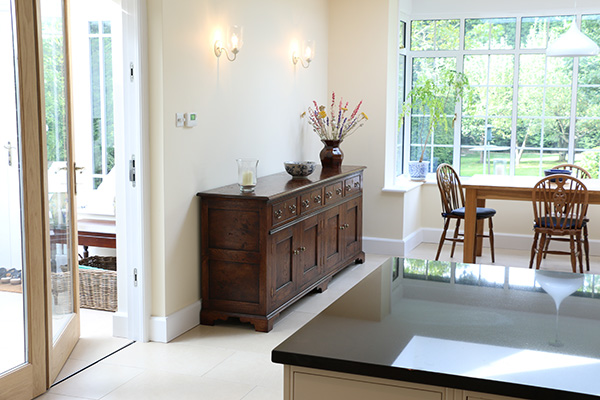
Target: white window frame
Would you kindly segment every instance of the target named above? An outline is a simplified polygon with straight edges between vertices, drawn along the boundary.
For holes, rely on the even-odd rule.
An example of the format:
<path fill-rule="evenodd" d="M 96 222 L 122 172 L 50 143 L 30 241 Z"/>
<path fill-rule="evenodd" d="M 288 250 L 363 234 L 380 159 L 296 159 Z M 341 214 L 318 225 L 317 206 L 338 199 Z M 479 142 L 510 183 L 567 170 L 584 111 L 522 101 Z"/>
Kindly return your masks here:
<path fill-rule="evenodd" d="M 406 24 L 406 52 L 398 54 L 406 55 L 405 84 L 405 96 L 412 87 L 412 67 L 414 58 L 437 57 L 450 57 L 456 59 L 456 66 L 458 71 L 463 71 L 463 63 L 465 55 L 513 55 L 515 59 L 513 78 L 513 99 L 511 121 L 510 166 L 509 175 L 515 175 L 515 158 L 517 146 L 515 134 L 518 120 L 518 100 L 520 55 L 527 54 L 545 54 L 545 49 L 520 49 L 522 18 L 533 17 L 574 16 L 577 24 L 581 27 L 582 17 L 586 15 L 600 15 L 600 9 L 596 11 L 587 10 L 574 13 L 565 12 L 513 15 L 501 15 L 453 16 L 445 15 L 417 17 L 409 19 Z M 464 50 L 465 20 L 470 19 L 493 19 L 496 18 L 516 18 L 515 49 L 493 50 Z M 412 41 L 411 30 L 413 21 L 432 20 L 446 20 L 448 19 L 456 19 L 460 21 L 458 50 L 438 50 L 416 51 L 410 50 Z M 407 171 L 407 166 L 410 159 L 410 143 L 411 119 L 408 117 L 404 119 L 403 129 L 399 129 L 395 136 L 394 145 L 394 153 L 395 161 L 393 169 L 394 184 L 397 184 L 398 180 L 403 175 L 397 175 L 398 163 L 402 163 L 402 172 Z M 577 120 L 594 119 L 600 119 L 591 117 L 577 117 L 576 111 L 578 83 L 579 59 L 575 56 L 571 86 L 571 107 L 569 131 L 568 162 L 573 163 L 575 156 L 575 129 Z M 462 116 L 461 109 L 457 106 L 457 120 L 454 128 L 453 165 L 460 167 Z M 401 161 L 397 159 L 398 134 L 402 134 L 403 157 Z M 401 105 L 404 100 L 399 98 L 397 103 Z M 402 116 L 398 115 L 397 121 Z"/>

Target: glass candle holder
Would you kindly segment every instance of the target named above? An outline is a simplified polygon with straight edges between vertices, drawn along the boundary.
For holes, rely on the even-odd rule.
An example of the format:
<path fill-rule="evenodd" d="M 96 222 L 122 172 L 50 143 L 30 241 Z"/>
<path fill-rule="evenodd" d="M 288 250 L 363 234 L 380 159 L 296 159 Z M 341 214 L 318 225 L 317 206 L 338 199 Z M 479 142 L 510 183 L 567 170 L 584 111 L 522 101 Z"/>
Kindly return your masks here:
<path fill-rule="evenodd" d="M 253 192 L 255 188 L 257 180 L 257 166 L 259 161 L 256 159 L 245 158 L 241 158 L 236 160 L 238 165 L 238 182 L 241 192 L 245 193 L 249 192 Z"/>

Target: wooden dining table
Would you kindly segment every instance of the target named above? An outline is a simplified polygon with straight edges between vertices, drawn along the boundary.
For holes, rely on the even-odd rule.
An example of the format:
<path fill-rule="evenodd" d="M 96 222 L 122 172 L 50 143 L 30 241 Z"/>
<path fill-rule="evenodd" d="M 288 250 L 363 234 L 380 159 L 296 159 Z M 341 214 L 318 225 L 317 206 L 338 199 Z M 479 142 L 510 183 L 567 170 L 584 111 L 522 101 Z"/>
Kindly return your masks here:
<path fill-rule="evenodd" d="M 541 179 L 535 176 L 475 175 L 461 183 L 465 191 L 465 208 L 463 262 L 468 263 L 474 263 L 477 256 L 481 256 L 482 238 L 475 235 L 483 232 L 483 224 L 476 222 L 476 207 L 485 207 L 486 199 L 523 201 L 532 202 L 532 194 L 534 186 Z M 589 197 L 589 204 L 600 204 L 600 179 L 581 179 L 588 189 Z M 523 221 L 519 223 L 533 223 L 533 209 L 531 221 Z M 497 215 L 501 214 L 500 210 Z"/>

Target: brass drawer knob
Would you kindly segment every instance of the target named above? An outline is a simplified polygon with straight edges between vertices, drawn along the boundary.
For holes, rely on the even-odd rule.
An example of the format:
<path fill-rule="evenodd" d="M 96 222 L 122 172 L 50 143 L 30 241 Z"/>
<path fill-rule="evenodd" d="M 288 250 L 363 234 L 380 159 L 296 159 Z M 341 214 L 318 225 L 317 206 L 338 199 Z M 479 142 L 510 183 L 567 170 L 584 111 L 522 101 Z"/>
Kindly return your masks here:
<path fill-rule="evenodd" d="M 308 200 L 304 200 L 302 203 L 303 207 L 305 208 L 309 208 L 310 204 L 310 201 Z"/>
<path fill-rule="evenodd" d="M 327 199 L 331 199 L 333 195 L 333 193 L 331 192 L 326 192 L 326 197 Z"/>
<path fill-rule="evenodd" d="M 346 186 L 346 190 L 349 191 L 352 189 L 352 185 L 348 184 Z"/>
<path fill-rule="evenodd" d="M 274 213 L 277 219 L 281 219 L 282 217 L 282 213 L 284 212 L 280 209 L 278 210 L 276 210 L 275 213 Z"/>
<path fill-rule="evenodd" d="M 360 182 L 356 181 L 358 182 L 354 182 L 354 187 L 356 188 L 360 187 Z"/>
<path fill-rule="evenodd" d="M 289 209 L 292 214 L 295 214 L 297 206 L 296 208 L 296 205 L 291 205 L 290 204 Z"/>
<path fill-rule="evenodd" d="M 341 195 L 343 191 L 342 192 L 342 188 L 337 188 L 336 191 L 336 193 L 338 196 Z"/>
<path fill-rule="evenodd" d="M 318 195 L 314 197 L 314 202 L 318 204 L 320 204 L 322 199 L 321 195 Z"/>

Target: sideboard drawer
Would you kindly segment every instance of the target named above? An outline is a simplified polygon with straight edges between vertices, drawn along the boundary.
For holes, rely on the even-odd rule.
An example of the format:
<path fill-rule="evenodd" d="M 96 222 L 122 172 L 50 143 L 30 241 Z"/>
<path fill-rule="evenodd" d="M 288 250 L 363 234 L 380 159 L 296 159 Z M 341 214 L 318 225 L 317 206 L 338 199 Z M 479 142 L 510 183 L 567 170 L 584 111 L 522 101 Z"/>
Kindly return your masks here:
<path fill-rule="evenodd" d="M 300 214 L 305 214 L 311 212 L 320 208 L 323 204 L 323 188 L 320 188 L 306 193 L 301 195 L 300 204 Z"/>
<path fill-rule="evenodd" d="M 358 192 L 362 191 L 362 186 L 361 177 L 362 176 L 359 175 L 345 179 L 344 184 L 344 195 L 347 196 L 352 194 Z"/>
<path fill-rule="evenodd" d="M 298 197 L 294 197 L 272 204 L 272 226 L 275 226 L 293 219 L 299 214 L 298 205 Z"/>
<path fill-rule="evenodd" d="M 344 190 L 343 189 L 343 181 L 339 181 L 332 184 L 325 186 L 324 193 L 324 205 L 327 205 L 335 203 L 341 200 L 343 197 Z"/>

